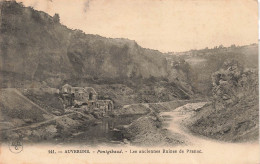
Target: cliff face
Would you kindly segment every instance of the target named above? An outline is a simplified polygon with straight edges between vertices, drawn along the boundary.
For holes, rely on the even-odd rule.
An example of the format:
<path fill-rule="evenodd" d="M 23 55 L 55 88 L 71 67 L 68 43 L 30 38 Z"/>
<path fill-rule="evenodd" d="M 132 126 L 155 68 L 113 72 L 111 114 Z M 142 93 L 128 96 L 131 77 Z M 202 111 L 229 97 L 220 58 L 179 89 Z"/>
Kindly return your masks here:
<path fill-rule="evenodd" d="M 54 21 L 54 19 L 48 15 L 42 12 L 37 12 L 30 8 L 25 8 L 15 2 L 2 2 L 1 7 L 1 55 L 0 59 L 1 63 L 1 71 L 6 80 L 11 79 L 6 82 L 12 83 L 12 78 L 22 81 L 23 80 L 33 80 L 38 79 L 40 80 L 52 77 L 68 77 L 72 67 L 67 56 L 67 48 L 69 44 L 69 40 L 70 34 L 67 28 Z"/>
<path fill-rule="evenodd" d="M 90 75 L 95 77 L 104 78 L 133 78 L 135 77 L 148 78 L 152 76 L 155 77 L 166 77 L 168 73 L 167 68 L 166 60 L 159 51 L 145 49 L 139 46 L 135 41 L 131 41 L 126 39 L 111 39 L 100 37 L 101 36 L 86 35 L 77 31 L 71 33 L 70 43 L 67 50 L 67 55 L 71 63 L 76 76 L 86 76 Z"/>
<path fill-rule="evenodd" d="M 216 110 L 220 110 L 224 108 L 230 108 L 228 107 L 233 106 L 236 104 L 240 103 L 242 99 L 245 100 L 251 98 L 258 100 L 258 70 L 245 68 L 237 61 L 235 60 L 228 60 L 224 62 L 223 67 L 212 75 L 213 87 L 212 91 L 214 102 L 215 108 Z"/>
<path fill-rule="evenodd" d="M 208 137 L 222 140 L 227 141 L 237 141 L 235 142 L 245 141 L 258 140 L 259 136 L 259 107 L 258 74 L 258 70 L 254 69 L 244 68 L 238 61 L 234 60 L 226 60 L 220 70 L 216 72 L 212 75 L 213 88 L 212 91 L 213 99 L 212 104 L 207 106 L 199 111 L 191 120 L 189 124 L 190 130 L 194 132 Z"/>
<path fill-rule="evenodd" d="M 25 7 L 15 2 L 1 2 L 1 26 L 0 32 L 1 54 L 0 58 L 1 68 L 1 73 L 5 80 L 2 83 L 4 88 L 8 84 L 12 86 L 17 79 L 21 81 L 45 81 L 49 84 L 54 85 L 60 85 L 63 80 L 78 78 L 120 79 L 129 78 L 147 78 L 152 77 L 167 78 L 171 71 L 167 67 L 167 61 L 159 51 L 151 50 L 142 48 L 134 41 L 126 39 L 112 39 L 94 35 L 86 34 L 78 30 L 72 30 L 59 23 L 59 19 L 57 15 L 52 17 L 43 12 L 37 11 L 29 7 Z"/>

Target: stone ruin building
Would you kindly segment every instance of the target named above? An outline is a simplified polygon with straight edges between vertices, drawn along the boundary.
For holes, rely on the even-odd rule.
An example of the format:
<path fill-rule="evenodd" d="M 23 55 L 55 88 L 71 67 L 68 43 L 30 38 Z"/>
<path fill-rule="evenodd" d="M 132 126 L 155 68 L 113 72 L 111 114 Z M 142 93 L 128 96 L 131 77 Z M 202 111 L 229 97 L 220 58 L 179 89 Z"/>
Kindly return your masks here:
<path fill-rule="evenodd" d="M 84 110 L 82 111 L 87 111 L 91 112 L 96 110 L 99 111 L 103 112 L 105 114 L 112 111 L 114 107 L 113 104 L 114 103 L 110 100 L 98 100 L 98 95 L 94 88 L 90 87 L 73 87 L 68 84 L 66 84 L 62 87 L 61 92 L 62 98 L 63 100 L 64 108 L 68 108 L 71 107 L 75 109 L 79 109 L 80 108 Z"/>

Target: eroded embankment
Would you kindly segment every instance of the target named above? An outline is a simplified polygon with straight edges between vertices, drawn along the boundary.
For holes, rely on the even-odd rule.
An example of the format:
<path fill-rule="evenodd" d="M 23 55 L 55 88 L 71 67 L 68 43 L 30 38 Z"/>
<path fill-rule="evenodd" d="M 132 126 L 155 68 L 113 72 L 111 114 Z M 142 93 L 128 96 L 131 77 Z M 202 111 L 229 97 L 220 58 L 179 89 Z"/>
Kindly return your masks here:
<path fill-rule="evenodd" d="M 209 105 L 204 107 L 193 116 L 186 122 L 186 125 L 190 131 L 197 135 L 202 135 L 214 139 L 230 142 L 246 142 L 250 141 L 250 142 L 258 140 L 259 136 L 259 109 L 258 100 L 253 96 L 249 96 L 245 99 L 243 99 L 233 106 L 219 110 L 214 109 L 213 105 Z"/>
<path fill-rule="evenodd" d="M 176 145 L 184 143 L 183 138 L 183 136 L 176 133 L 174 134 L 170 133 L 167 129 L 163 129 L 163 121 L 161 117 L 157 114 L 153 113 L 146 116 L 144 116 L 138 119 L 129 125 L 127 126 L 122 130 L 126 139 L 130 140 L 131 144 L 139 146 L 145 146 L 166 145 Z"/>
<path fill-rule="evenodd" d="M 188 103 L 192 103 L 199 102 L 202 100 L 197 99 L 199 100 L 176 100 L 167 102 L 153 103 L 141 103 L 135 104 L 125 105 L 121 108 L 113 111 L 113 115 L 117 117 L 135 115 L 145 115 L 152 112 L 156 112 L 157 113 L 165 111 L 170 111 L 176 108 L 184 105 Z"/>
<path fill-rule="evenodd" d="M 122 129 L 125 137 L 126 138 L 131 141 L 132 144 L 135 145 L 143 146 L 174 145 L 187 144 L 188 140 L 186 136 L 178 131 L 168 130 L 165 124 L 169 123 L 165 120 L 169 120 L 170 114 L 172 109 L 175 109 L 174 112 L 183 112 L 177 110 L 182 109 L 186 109 L 194 111 L 200 108 L 207 103 L 188 103 L 184 101 L 178 101 L 178 103 L 174 102 L 162 103 L 157 103 L 147 104 L 147 106 L 150 110 L 150 113 L 138 119 Z M 161 113 L 168 113 L 165 115 Z"/>

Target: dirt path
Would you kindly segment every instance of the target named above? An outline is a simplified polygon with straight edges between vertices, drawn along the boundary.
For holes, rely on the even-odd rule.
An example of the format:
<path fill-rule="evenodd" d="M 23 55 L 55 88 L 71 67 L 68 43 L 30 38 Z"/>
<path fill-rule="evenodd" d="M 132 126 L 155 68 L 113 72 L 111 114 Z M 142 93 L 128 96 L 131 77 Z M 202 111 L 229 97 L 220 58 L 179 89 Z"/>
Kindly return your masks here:
<path fill-rule="evenodd" d="M 90 118 L 85 115 L 79 112 L 75 111 L 71 112 L 73 113 L 69 113 L 61 116 L 54 116 L 53 118 L 40 122 L 31 124 L 31 125 L 24 126 L 15 128 L 9 129 L 0 130 L 1 131 L 11 131 L 23 129 L 30 128 L 34 128 L 39 126 L 50 122 L 58 119 L 62 119 L 61 118 L 70 116 L 74 114 L 78 114 L 82 116 L 87 118 L 88 119 Z"/>
<path fill-rule="evenodd" d="M 24 126 L 10 129 L 7 129 L 1 130 L 1 132 L 6 131 L 11 131 L 23 129 L 30 128 L 34 128 L 39 126 L 50 122 L 55 120 L 60 119 L 64 117 L 70 116 L 76 113 L 70 113 L 68 114 L 63 115 L 61 116 L 54 116 L 53 118 L 40 122 L 31 124 L 31 125 Z"/>
<path fill-rule="evenodd" d="M 197 103 L 189 103 L 180 107 L 177 108 L 171 112 L 162 112 L 161 115 L 164 119 L 167 125 L 168 125 L 167 128 L 171 132 L 180 134 L 184 136 L 186 141 L 186 144 L 191 145 L 195 145 L 193 144 L 199 145 L 203 142 L 201 141 L 205 142 L 203 138 L 197 137 L 189 133 L 187 129 L 181 125 L 182 121 L 189 118 L 193 113 L 196 110 L 204 106 L 208 102 L 201 102 Z"/>
<path fill-rule="evenodd" d="M 241 151 L 245 151 L 247 147 L 248 148 L 252 149 L 250 150 L 255 150 L 255 152 L 259 152 L 259 143 L 255 142 L 251 143 L 230 143 L 222 141 L 219 141 L 205 137 L 201 136 L 196 136 L 190 133 L 188 129 L 182 125 L 182 123 L 185 119 L 189 119 L 194 113 L 194 110 L 196 110 L 202 107 L 206 104 L 205 102 L 202 102 L 198 103 L 189 103 L 183 106 L 179 107 L 174 110 L 170 112 L 162 112 L 161 115 L 164 119 L 166 124 L 167 124 L 166 129 L 167 129 L 173 133 L 177 133 L 183 135 L 185 139 L 185 143 L 189 146 L 198 148 L 198 147 L 208 151 L 216 152 L 216 149 L 223 150 L 223 149 L 233 151 L 234 153 L 238 153 Z"/>

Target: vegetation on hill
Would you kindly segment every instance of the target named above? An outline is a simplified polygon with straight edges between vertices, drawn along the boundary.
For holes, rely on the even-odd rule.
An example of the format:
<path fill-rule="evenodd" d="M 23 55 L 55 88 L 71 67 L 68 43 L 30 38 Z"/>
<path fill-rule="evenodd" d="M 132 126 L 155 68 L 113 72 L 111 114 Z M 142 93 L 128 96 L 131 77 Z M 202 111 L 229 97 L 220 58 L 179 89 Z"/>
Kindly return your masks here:
<path fill-rule="evenodd" d="M 213 100 L 212 104 L 204 108 L 197 113 L 190 121 L 189 126 L 190 130 L 196 133 L 210 137 L 227 141 L 245 141 L 258 139 L 259 127 L 259 102 L 258 79 L 258 70 L 245 68 L 238 61 L 234 60 L 226 60 L 220 70 L 216 72 L 212 75 L 213 90 L 212 91 L 213 96 Z"/>
<path fill-rule="evenodd" d="M 176 68 L 182 69 L 188 77 L 187 82 L 192 88 L 194 92 L 207 96 L 212 96 L 212 92 L 211 92 L 213 85 L 211 81 L 211 75 L 220 69 L 225 61 L 229 59 L 231 60 L 235 60 L 242 64 L 245 68 L 256 69 L 258 68 L 258 44 L 252 44 L 245 46 L 240 46 L 232 45 L 229 47 L 223 47 L 222 45 L 215 47 L 211 49 L 207 48 L 199 50 L 193 50 L 185 52 L 175 53 L 166 55 L 168 60 L 172 61 L 172 66 Z M 180 63 L 184 63 L 179 67 Z"/>

